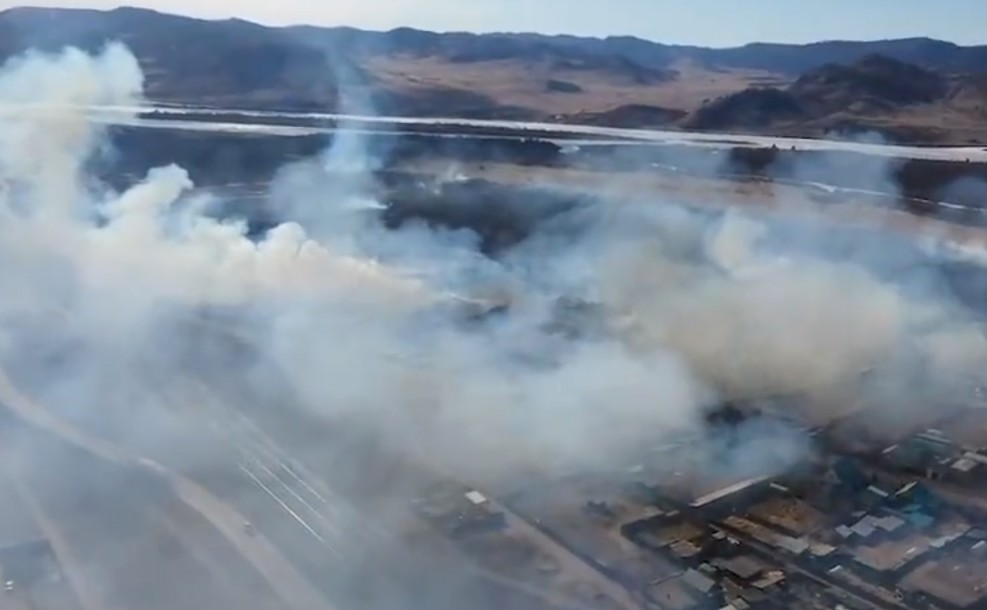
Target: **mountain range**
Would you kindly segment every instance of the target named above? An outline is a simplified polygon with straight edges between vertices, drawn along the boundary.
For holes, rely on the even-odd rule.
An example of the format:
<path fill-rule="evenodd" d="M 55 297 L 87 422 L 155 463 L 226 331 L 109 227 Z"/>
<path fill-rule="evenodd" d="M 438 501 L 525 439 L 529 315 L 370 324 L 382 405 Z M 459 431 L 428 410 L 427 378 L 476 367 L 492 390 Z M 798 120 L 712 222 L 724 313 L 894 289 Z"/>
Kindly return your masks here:
<path fill-rule="evenodd" d="M 628 37 L 593 38 L 531 34 L 438 33 L 405 28 L 380 33 L 345 27 L 269 27 L 241 20 L 207 21 L 127 7 L 109 11 L 31 8 L 15 8 L 0 12 L 0 61 L 30 49 L 55 50 L 70 45 L 93 51 L 111 40 L 125 42 L 137 56 L 147 76 L 147 97 L 158 102 L 269 109 L 571 121 L 627 127 L 664 127 L 730 131 L 767 131 L 809 135 L 838 131 L 879 131 L 894 139 L 935 142 L 986 140 L 987 46 L 965 46 L 923 38 L 861 42 L 835 41 L 796 45 L 758 43 L 722 49 L 669 45 Z"/>

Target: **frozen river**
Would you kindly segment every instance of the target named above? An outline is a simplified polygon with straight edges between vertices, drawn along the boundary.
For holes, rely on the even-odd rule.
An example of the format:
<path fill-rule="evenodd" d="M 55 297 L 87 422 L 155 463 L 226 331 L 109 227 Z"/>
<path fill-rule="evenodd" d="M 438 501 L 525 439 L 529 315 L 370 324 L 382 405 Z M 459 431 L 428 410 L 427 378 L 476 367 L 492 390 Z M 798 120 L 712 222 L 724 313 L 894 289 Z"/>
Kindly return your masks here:
<path fill-rule="evenodd" d="M 625 145 L 666 145 L 729 148 L 740 146 L 769 147 L 802 150 L 848 152 L 899 158 L 957 161 L 987 161 L 987 148 L 977 146 L 961 147 L 932 147 L 893 145 L 876 142 L 780 137 L 736 134 L 616 128 L 569 124 L 496 120 L 473 120 L 454 118 L 429 118 L 241 110 L 237 109 L 165 106 L 119 107 L 89 107 L 92 118 L 100 122 L 157 128 L 238 133 L 265 134 L 273 136 L 304 136 L 337 131 L 339 127 L 326 127 L 319 123 L 330 122 L 351 129 L 362 129 L 376 133 L 405 133 L 401 127 L 439 127 L 450 128 L 444 135 L 456 136 L 455 127 L 506 132 L 498 137 L 524 137 L 525 132 L 542 137 L 546 132 L 565 136 L 566 143 L 586 146 L 617 143 Z M 25 107 L 0 108 L 0 112 L 23 112 Z M 584 141 L 572 142 L 580 136 L 591 138 Z"/>

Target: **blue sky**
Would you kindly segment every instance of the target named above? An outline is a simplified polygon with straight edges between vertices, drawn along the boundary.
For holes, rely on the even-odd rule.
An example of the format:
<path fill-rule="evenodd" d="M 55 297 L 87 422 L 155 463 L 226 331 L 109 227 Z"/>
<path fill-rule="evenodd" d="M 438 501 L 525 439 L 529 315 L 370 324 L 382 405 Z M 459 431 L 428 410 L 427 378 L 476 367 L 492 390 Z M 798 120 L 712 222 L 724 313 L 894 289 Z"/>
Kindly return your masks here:
<path fill-rule="evenodd" d="M 917 36 L 928 36 L 969 44 L 987 43 L 987 0 L 243 0 L 133 0 L 130 4 L 172 12 L 208 17 L 236 16 L 273 24 L 295 23 L 340 24 L 379 29 L 402 25 L 439 30 L 501 31 L 532 31 L 600 36 L 626 34 L 667 42 L 729 47 L 751 41 L 803 42 L 827 39 L 866 39 Z M 118 5 L 119 0 L 52 0 L 44 5 L 108 8 Z M 0 6 L 18 4 L 0 2 Z"/>

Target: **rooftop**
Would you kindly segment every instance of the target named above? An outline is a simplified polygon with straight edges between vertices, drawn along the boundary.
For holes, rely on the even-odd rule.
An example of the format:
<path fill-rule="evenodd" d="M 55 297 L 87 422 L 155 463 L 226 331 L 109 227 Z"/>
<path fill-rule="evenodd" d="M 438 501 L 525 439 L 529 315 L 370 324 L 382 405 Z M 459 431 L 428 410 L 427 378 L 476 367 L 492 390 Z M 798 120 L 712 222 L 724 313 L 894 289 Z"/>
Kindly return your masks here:
<path fill-rule="evenodd" d="M 733 516 L 729 516 L 722 522 L 727 526 L 740 531 L 764 543 L 790 552 L 797 555 L 807 551 L 810 545 L 805 538 L 795 538 L 780 533 L 744 518 Z"/>
<path fill-rule="evenodd" d="M 782 528 L 797 535 L 807 535 L 819 530 L 825 525 L 825 516 L 819 511 L 803 501 L 793 498 L 778 497 L 769 499 L 752 507 L 749 512 L 753 516 L 765 522 Z"/>
<path fill-rule="evenodd" d="M 668 526 L 649 529 L 647 533 L 647 538 L 661 546 L 668 546 L 680 543 L 693 541 L 702 539 L 706 535 L 706 530 L 699 526 L 690 522 L 683 521 Z"/>
<path fill-rule="evenodd" d="M 647 591 L 647 595 L 663 609 L 674 610 L 690 610 L 698 605 L 701 597 L 697 595 L 697 590 L 691 586 L 681 577 L 674 577 L 650 586 Z"/>
<path fill-rule="evenodd" d="M 735 494 L 743 491 L 769 480 L 770 477 L 758 477 L 738 482 L 697 498 L 691 503 L 691 507 L 696 508 L 702 508 L 720 500 L 725 499 Z"/>
<path fill-rule="evenodd" d="M 947 420 L 938 424 L 944 434 L 962 446 L 979 448 L 987 447 L 987 414 L 981 407 L 967 409 L 960 413 L 955 414 Z"/>
<path fill-rule="evenodd" d="M 714 565 L 736 576 L 745 580 L 749 580 L 761 573 L 766 568 L 760 561 L 750 556 L 739 556 L 728 559 L 718 559 L 713 561 Z"/>
<path fill-rule="evenodd" d="M 836 528 L 836 533 L 843 538 L 848 538 L 854 535 L 864 538 L 868 538 L 880 532 L 891 533 L 897 532 L 906 525 L 906 521 L 899 517 L 892 515 L 887 515 L 879 516 L 872 514 L 866 514 L 858 520 L 848 525 L 842 525 Z"/>
<path fill-rule="evenodd" d="M 901 539 L 884 541 L 878 544 L 862 544 L 853 549 L 855 561 L 862 565 L 881 572 L 894 572 L 904 567 L 909 563 L 920 558 L 930 550 L 943 548 L 969 530 L 969 526 L 961 523 L 948 523 L 941 526 L 935 534 L 916 533 Z"/>
<path fill-rule="evenodd" d="M 972 556 L 965 556 L 924 563 L 906 576 L 901 582 L 902 589 L 924 592 L 945 602 L 960 607 L 971 606 L 987 598 L 987 562 Z"/>
<path fill-rule="evenodd" d="M 702 573 L 696 570 L 690 569 L 682 577 L 683 581 L 693 588 L 703 593 L 707 593 L 716 586 L 716 582 Z"/>

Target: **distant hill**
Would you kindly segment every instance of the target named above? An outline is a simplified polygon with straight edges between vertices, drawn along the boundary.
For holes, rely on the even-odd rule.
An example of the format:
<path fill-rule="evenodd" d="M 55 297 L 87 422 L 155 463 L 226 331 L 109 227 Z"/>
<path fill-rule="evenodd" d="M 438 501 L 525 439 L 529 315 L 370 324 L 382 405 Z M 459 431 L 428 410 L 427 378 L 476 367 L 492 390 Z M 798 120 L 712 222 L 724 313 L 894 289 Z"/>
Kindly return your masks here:
<path fill-rule="evenodd" d="M 325 78 L 329 71 L 325 54 L 317 48 L 295 42 L 287 32 L 237 20 L 211 22 L 128 8 L 106 11 L 18 8 L 0 12 L 0 57 L 6 58 L 30 48 L 56 50 L 70 44 L 91 51 L 115 40 L 126 43 L 138 57 L 148 77 L 148 93 L 153 99 L 173 101 L 211 100 L 216 103 L 248 102 L 252 105 L 303 105 L 335 106 L 338 94 L 335 79 Z M 360 73 L 353 65 L 347 65 L 355 74 Z"/>
<path fill-rule="evenodd" d="M 682 122 L 684 127 L 700 130 L 739 131 L 766 131 L 805 135 L 820 135 L 826 133 L 878 132 L 895 139 L 932 141 L 951 138 L 951 132 L 967 131 L 973 140 L 987 129 L 983 108 L 987 103 L 987 88 L 983 77 L 975 75 L 944 74 L 877 54 L 866 56 L 849 65 L 827 64 L 805 73 L 785 88 L 754 87 L 716 99 L 702 106 Z"/>
<path fill-rule="evenodd" d="M 673 126 L 688 114 L 683 111 L 639 104 L 631 104 L 617 107 L 611 110 L 595 113 L 583 113 L 566 117 L 567 120 L 582 124 L 615 127 L 620 128 L 665 128 Z"/>
<path fill-rule="evenodd" d="M 935 106 L 948 109 L 944 122 L 973 120 L 982 109 L 987 75 L 987 46 L 965 47 L 925 38 L 866 42 L 822 42 L 808 45 L 752 44 L 728 50 L 669 45 L 628 37 L 593 38 L 528 34 L 438 33 L 405 28 L 379 33 L 344 27 L 267 27 L 241 20 L 205 21 L 128 7 L 109 11 L 15 8 L 0 12 L 0 61 L 33 47 L 52 50 L 71 45 L 93 50 L 111 40 L 123 41 L 134 51 L 146 72 L 148 96 L 155 101 L 238 107 L 573 121 L 629 127 L 685 125 L 697 129 L 761 130 L 781 128 L 816 132 L 839 120 L 852 124 L 862 116 L 875 125 L 885 118 L 919 120 L 909 110 Z"/>
<path fill-rule="evenodd" d="M 455 62 L 471 62 L 521 58 L 528 59 L 560 58 L 564 61 L 585 61 L 589 66 L 605 58 L 620 57 L 636 65 L 652 70 L 667 70 L 684 60 L 695 62 L 709 68 L 755 70 L 795 76 L 830 63 L 851 63 L 870 55 L 879 55 L 928 68 L 950 72 L 987 72 L 987 45 L 963 47 L 949 42 L 925 38 L 866 41 L 827 41 L 802 45 L 761 43 L 757 42 L 734 48 L 711 48 L 664 44 L 626 36 L 595 38 L 561 35 L 553 36 L 523 33 L 474 34 L 470 33 L 438 33 L 402 28 L 387 32 L 370 32 L 349 28 L 322 28 L 303 26 L 293 30 L 303 33 L 313 41 L 331 41 L 339 46 L 371 54 L 409 54 L 423 56 L 438 56 Z"/>
<path fill-rule="evenodd" d="M 965 47 L 948 42 L 926 38 L 911 38 L 907 39 L 868 41 L 828 41 L 802 45 L 755 43 L 736 48 L 722 49 L 697 49 L 692 52 L 710 65 L 726 68 L 756 69 L 792 75 L 798 75 L 829 64 L 850 64 L 868 56 L 879 55 L 933 70 L 954 73 L 966 73 L 987 72 L 987 45 Z"/>
<path fill-rule="evenodd" d="M 751 131 L 770 127 L 781 122 L 791 122 L 805 120 L 808 116 L 800 101 L 789 92 L 773 88 L 750 88 L 716 100 L 700 108 L 685 120 L 684 125 L 692 129 L 703 130 L 738 130 Z"/>
<path fill-rule="evenodd" d="M 829 64 L 801 75 L 789 88 L 788 92 L 795 97 L 813 114 L 824 114 L 847 110 L 857 107 L 859 111 L 881 111 L 909 105 L 931 103 L 942 100 L 949 91 L 949 79 L 942 74 L 880 55 L 869 55 L 849 65 Z"/>

